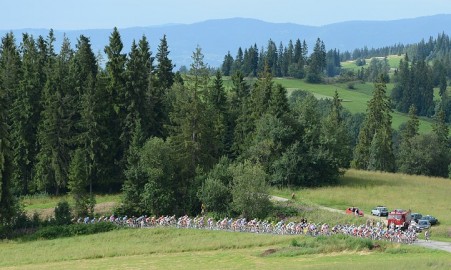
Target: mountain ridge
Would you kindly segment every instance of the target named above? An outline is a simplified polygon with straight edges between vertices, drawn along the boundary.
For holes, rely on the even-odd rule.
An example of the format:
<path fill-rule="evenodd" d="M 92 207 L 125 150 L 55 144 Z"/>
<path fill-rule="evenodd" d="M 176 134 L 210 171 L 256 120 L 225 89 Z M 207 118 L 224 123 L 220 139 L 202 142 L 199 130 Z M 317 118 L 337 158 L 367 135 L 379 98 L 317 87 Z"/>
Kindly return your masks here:
<path fill-rule="evenodd" d="M 451 14 L 440 14 L 436 15 L 386 21 L 348 21 L 318 26 L 311 26 L 292 23 L 272 23 L 257 19 L 239 17 L 223 19 L 215 19 L 189 24 L 170 24 L 139 27 L 118 28 L 120 32 L 124 46 L 124 52 L 128 52 L 133 39 L 138 40 L 144 35 L 148 38 L 153 54 L 155 56 L 160 39 L 166 34 L 170 51 L 170 57 L 178 67 L 191 64 L 191 55 L 198 44 L 201 48 L 205 56 L 205 62 L 213 66 L 219 66 L 228 50 L 234 57 L 239 47 L 248 48 L 255 43 L 259 48 L 266 47 L 268 40 L 272 39 L 277 45 L 282 41 L 285 46 L 290 39 L 294 41 L 298 38 L 307 42 L 309 48 L 313 48 L 314 43 L 318 37 L 323 40 L 327 50 L 336 48 L 341 51 L 349 51 L 366 46 L 370 48 L 377 48 L 401 43 L 406 44 L 416 43 L 423 39 L 436 36 L 441 33 L 451 34 Z M 103 48 L 107 45 L 112 29 L 85 29 L 81 30 L 54 30 L 57 41 L 54 45 L 58 50 L 64 36 L 68 37 L 74 48 L 78 37 L 82 34 L 90 38 L 94 52 L 103 52 Z M 49 29 L 39 29 L 28 28 L 13 30 L 0 30 L 0 34 L 2 37 L 8 32 L 12 31 L 15 35 L 18 44 L 21 40 L 21 33 L 27 32 L 36 38 L 40 35 L 47 36 Z"/>

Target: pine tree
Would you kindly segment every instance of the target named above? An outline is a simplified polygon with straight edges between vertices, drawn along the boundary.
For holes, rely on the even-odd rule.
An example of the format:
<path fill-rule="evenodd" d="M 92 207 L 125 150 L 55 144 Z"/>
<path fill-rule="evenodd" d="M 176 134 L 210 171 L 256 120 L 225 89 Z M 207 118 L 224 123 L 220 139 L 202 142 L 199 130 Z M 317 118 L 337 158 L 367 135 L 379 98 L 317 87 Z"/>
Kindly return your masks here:
<path fill-rule="evenodd" d="M 386 95 L 386 87 L 382 75 L 375 84 L 375 87 L 372 98 L 368 104 L 367 113 L 364 124 L 359 133 L 358 143 L 354 151 L 353 167 L 360 169 L 367 169 L 385 171 L 394 171 L 394 156 L 392 146 L 391 111 L 390 102 Z"/>
<path fill-rule="evenodd" d="M 154 104 L 152 102 L 152 89 L 155 88 L 153 79 L 154 75 L 154 70 L 155 68 L 153 64 L 154 58 L 150 49 L 150 45 L 145 35 L 139 41 L 138 46 L 139 62 L 142 70 L 138 73 L 139 75 L 139 87 L 135 87 L 135 95 L 136 110 L 144 123 L 141 123 L 143 131 L 144 137 L 148 138 L 152 135 L 156 125 L 157 120 L 153 108 Z"/>
<path fill-rule="evenodd" d="M 87 179 L 89 186 L 90 196 L 92 196 L 92 189 L 93 183 L 98 179 L 97 172 L 100 148 L 105 147 L 102 143 L 100 135 L 101 126 L 99 118 L 101 114 L 101 108 L 98 107 L 99 101 L 96 86 L 96 82 L 98 70 L 97 61 L 91 47 L 89 38 L 80 36 L 77 46 L 77 50 L 74 55 L 73 65 L 74 81 L 76 92 L 72 93 L 71 100 L 72 107 L 74 111 L 72 115 L 72 122 L 76 122 L 77 127 L 72 133 L 74 136 L 74 143 L 86 154 Z"/>
<path fill-rule="evenodd" d="M 135 129 L 134 125 L 138 119 L 138 121 L 144 123 L 143 130 L 146 138 L 150 132 L 150 128 L 153 126 L 154 120 L 147 108 L 150 104 L 149 96 L 147 93 L 150 83 L 151 61 L 151 54 L 147 40 L 143 37 L 140 49 L 133 41 L 128 60 L 126 64 L 126 89 L 124 105 L 125 105 L 125 117 L 121 137 L 124 142 L 124 146 L 127 150 L 131 142 L 131 135 Z"/>
<path fill-rule="evenodd" d="M 87 165 L 88 161 L 85 152 L 81 149 L 76 149 L 71 160 L 69 171 L 69 182 L 68 182 L 70 193 L 73 198 L 75 203 L 74 208 L 74 213 L 75 217 L 84 217 L 89 215 L 89 196 L 86 190 L 86 186 L 88 185 L 88 170 Z"/>
<path fill-rule="evenodd" d="M 277 84 L 273 87 L 269 104 L 269 108 L 268 112 L 273 115 L 279 118 L 283 116 L 287 113 L 289 112 L 289 106 L 287 96 L 287 91 L 282 85 L 278 84 Z"/>
<path fill-rule="evenodd" d="M 134 215 L 139 215 L 145 212 L 142 199 L 144 187 L 147 178 L 143 170 L 141 158 L 141 150 L 144 144 L 144 139 L 139 117 L 134 126 L 134 130 L 130 146 L 128 150 L 127 161 L 127 165 L 125 173 L 126 178 L 122 187 L 123 193 L 122 206 L 122 210 L 126 213 Z"/>
<path fill-rule="evenodd" d="M 272 75 L 270 72 L 268 64 L 260 75 L 251 92 L 251 98 L 252 106 L 251 106 L 253 110 L 252 115 L 254 119 L 258 119 L 260 117 L 268 111 L 272 93 L 274 87 L 274 83 L 272 79 Z"/>
<path fill-rule="evenodd" d="M 232 91 L 229 113 L 229 129 L 227 133 L 231 146 L 231 155 L 238 156 L 245 148 L 245 143 L 248 138 L 248 134 L 252 131 L 253 126 L 251 120 L 249 104 L 250 88 L 244 79 L 244 75 L 239 71 L 232 76 Z"/>
<path fill-rule="evenodd" d="M 225 76 L 229 76 L 233 74 L 231 74 L 233 62 L 234 60 L 230 53 L 230 51 L 228 51 L 227 55 L 225 55 L 223 63 L 221 68 L 224 75 Z"/>
<path fill-rule="evenodd" d="M 312 54 L 310 57 L 309 67 L 309 71 L 307 77 L 307 81 L 313 83 L 317 83 L 321 82 L 323 74 L 323 72 L 326 67 L 326 52 L 324 42 L 322 41 L 318 38 L 315 44 L 315 46 Z"/>
<path fill-rule="evenodd" d="M 238 71 L 242 71 L 242 67 L 244 59 L 243 59 L 244 57 L 243 52 L 241 47 L 239 47 L 238 50 L 237 54 L 234 61 L 232 68 L 232 72 L 234 73 Z"/>
<path fill-rule="evenodd" d="M 221 157 L 227 150 L 225 149 L 227 142 L 226 143 L 227 120 L 228 116 L 227 115 L 228 106 L 227 102 L 227 98 L 223 84 L 222 75 L 220 71 L 218 70 L 214 79 L 212 88 L 211 86 L 208 93 L 208 105 L 211 109 L 211 113 L 210 117 L 213 123 L 212 130 L 214 136 L 212 146 L 215 150 L 213 155 L 217 158 Z"/>
<path fill-rule="evenodd" d="M 12 95 L 11 91 L 14 91 L 17 86 L 14 82 L 18 75 L 18 69 L 20 64 L 17 51 L 14 42 L 14 36 L 10 33 L 3 38 L 0 50 L 0 206 L 0 225 L 9 225 L 15 214 L 15 201 L 12 192 L 13 182 L 12 184 L 13 156 L 10 138 L 9 124 L 10 122 L 9 118 L 10 102 L 9 96 Z M 16 68 L 11 70 L 8 68 Z"/>
<path fill-rule="evenodd" d="M 443 148 L 448 149 L 449 144 L 448 146 L 449 129 L 448 125 L 446 123 L 446 118 L 445 113 L 441 107 L 440 109 L 435 117 L 435 120 L 433 125 L 432 126 L 432 131 L 438 138 L 438 140 L 440 144 Z"/>
<path fill-rule="evenodd" d="M 112 137 L 111 142 L 116 144 L 110 145 L 110 155 L 114 155 L 114 163 L 118 168 L 116 178 L 121 181 L 125 165 L 125 158 L 124 154 L 127 148 L 128 138 L 124 136 L 125 134 L 126 103 L 127 99 L 126 94 L 126 86 L 125 67 L 127 59 L 126 54 L 122 53 L 123 45 L 119 31 L 115 27 L 109 38 L 109 45 L 106 46 L 104 50 L 108 58 L 106 65 L 108 79 L 107 90 L 109 94 L 108 97 L 109 98 L 108 102 L 115 112 L 115 115 L 111 115 L 112 119 L 110 121 L 108 128 L 111 132 L 110 136 Z"/>
<path fill-rule="evenodd" d="M 399 155 L 397 160 L 398 166 L 398 171 L 405 173 L 412 173 L 409 162 L 410 160 L 412 149 L 411 141 L 415 136 L 419 135 L 419 120 L 416 114 L 416 109 L 413 103 L 409 109 L 409 120 L 404 128 L 401 132 L 401 140 L 399 148 Z"/>
<path fill-rule="evenodd" d="M 70 159 L 70 153 L 71 123 L 68 110 L 71 101 L 68 97 L 68 94 L 71 90 L 71 79 L 68 75 L 70 62 L 73 55 L 68 39 L 65 37 L 58 57 L 51 57 L 53 49 L 49 49 L 48 70 L 47 80 L 42 97 L 43 110 L 41 113 L 41 121 L 38 128 L 38 142 L 40 147 L 35 166 L 35 181 L 36 189 L 40 191 L 50 191 L 58 194 L 67 187 L 67 182 L 68 170 Z"/>
<path fill-rule="evenodd" d="M 330 110 L 329 114 L 324 121 L 322 127 L 323 127 L 321 143 L 325 148 L 331 155 L 339 168 L 348 168 L 352 159 L 352 155 L 351 138 L 343 119 L 343 108 L 337 91 L 335 91 Z"/>
<path fill-rule="evenodd" d="M 32 184 L 33 167 L 35 163 L 35 159 L 37 154 L 37 134 L 38 124 L 40 120 L 41 104 L 41 95 L 44 85 L 40 79 L 42 68 L 39 64 L 38 57 L 38 50 L 35 42 L 32 36 L 25 34 L 23 35 L 22 50 L 23 65 L 22 63 L 23 76 L 16 98 L 12 106 L 12 116 L 13 128 L 12 133 L 14 144 L 14 151 L 15 155 L 14 162 L 14 181 L 16 184 L 20 183 L 17 191 L 23 194 L 29 194 L 29 188 Z"/>
<path fill-rule="evenodd" d="M 169 138 L 175 149 L 179 149 L 180 154 L 176 157 L 180 164 L 183 164 L 181 179 L 185 179 L 179 183 L 180 197 L 181 201 L 185 202 L 185 208 L 187 212 L 192 212 L 198 200 L 196 194 L 198 188 L 194 180 L 197 167 L 204 168 L 210 168 L 216 161 L 213 150 L 211 147 L 214 140 L 211 128 L 212 124 L 210 117 L 210 111 L 206 103 L 209 84 L 209 72 L 203 60 L 204 58 L 200 47 L 197 47 L 192 57 L 193 61 L 190 70 L 189 74 L 186 78 L 184 85 L 176 84 L 174 89 L 175 95 L 173 109 L 170 114 L 171 124 L 171 135 Z"/>
<path fill-rule="evenodd" d="M 155 86 L 150 89 L 150 96 L 152 104 L 152 114 L 155 120 L 155 124 L 151 135 L 161 137 L 167 136 L 167 132 L 165 130 L 165 126 L 169 124 L 169 109 L 171 106 L 168 96 L 170 90 L 175 81 L 175 75 L 173 71 L 174 66 L 169 58 L 169 53 L 170 53 L 166 39 L 164 35 L 160 42 L 156 56 L 157 63 L 155 75 Z"/>

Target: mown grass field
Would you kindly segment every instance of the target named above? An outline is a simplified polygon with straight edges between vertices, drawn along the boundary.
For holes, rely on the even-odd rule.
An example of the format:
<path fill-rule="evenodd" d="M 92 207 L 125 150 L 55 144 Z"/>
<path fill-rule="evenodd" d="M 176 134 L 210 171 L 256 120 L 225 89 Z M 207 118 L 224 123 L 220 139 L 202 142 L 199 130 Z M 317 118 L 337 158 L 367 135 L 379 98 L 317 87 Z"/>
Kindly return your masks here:
<path fill-rule="evenodd" d="M 185 229 L 163 229 L 123 229 L 99 234 L 49 240 L 26 241 L 16 240 L 5 240 L 0 242 L 0 269 L 110 269 L 114 268 L 139 269 L 298 269 L 369 269 L 392 268 L 396 265 L 396 269 L 451 269 L 451 256 L 445 252 L 404 245 L 394 245 L 384 242 L 372 249 L 366 248 L 367 243 L 352 239 L 330 238 L 317 238 L 297 236 L 286 236 Z M 344 210 L 348 206 L 357 206 L 363 209 L 367 215 L 374 205 L 383 204 L 390 208 L 403 208 L 434 215 L 440 220 L 441 224 L 432 229 L 433 240 L 441 240 L 450 241 L 451 226 L 450 205 L 451 180 L 407 175 L 348 170 L 341 180 L 339 186 L 295 190 L 296 197 L 295 201 L 281 204 L 298 208 L 300 212 L 299 217 L 306 217 L 309 221 L 334 223 L 364 223 L 366 219 L 318 209 L 318 204 Z M 26 198 L 29 212 L 46 207 L 53 207 L 62 198 L 39 196 Z M 111 196 L 96 196 L 99 203 L 118 203 L 120 195 Z M 271 194 L 289 198 L 294 190 L 284 189 L 273 189 Z"/>
<path fill-rule="evenodd" d="M 329 187 L 325 187 L 313 189 L 302 189 L 295 191 L 297 200 L 309 203 L 317 204 L 343 210 L 351 206 L 356 206 L 364 210 L 365 214 L 370 214 L 372 208 L 378 205 L 382 205 L 386 206 L 390 209 L 400 208 L 405 209 L 409 209 L 413 212 L 418 212 L 424 215 L 429 214 L 434 216 L 439 219 L 440 223 L 438 226 L 433 226 L 432 231 L 434 239 L 438 240 L 451 241 L 451 179 L 437 178 L 399 174 L 376 172 L 361 171 L 352 169 L 347 171 L 340 181 L 340 185 Z M 289 190 L 274 190 L 274 192 L 284 197 L 288 198 L 293 191 Z"/>
<path fill-rule="evenodd" d="M 341 62 L 341 64 L 342 68 L 347 69 L 353 70 L 355 73 L 363 67 L 366 68 L 368 68 L 371 61 L 371 58 L 367 59 L 365 59 L 366 64 L 363 66 L 357 66 L 355 63 L 355 61 L 351 61 Z M 389 55 L 387 58 L 388 63 L 391 68 L 398 68 L 400 60 L 404 58 L 404 55 Z"/>
<path fill-rule="evenodd" d="M 303 80 L 295 79 L 279 78 L 281 79 L 275 79 L 275 82 L 280 84 L 287 88 L 288 94 L 297 89 L 303 90 L 314 94 L 318 99 L 325 98 L 332 98 L 336 89 L 341 99 L 343 99 L 342 105 L 352 113 L 365 113 L 366 111 L 368 101 L 371 100 L 373 88 L 374 88 L 372 83 L 358 83 L 354 84 L 354 89 L 348 89 L 346 84 L 311 84 L 307 83 Z M 408 121 L 408 116 L 409 115 L 397 112 L 392 112 L 392 127 L 398 129 L 401 124 Z M 419 129 L 420 133 L 428 133 L 432 131 L 432 122 L 430 119 L 420 118 L 420 125 Z M 386 85 L 388 94 L 394 86 L 392 83 Z"/>
<path fill-rule="evenodd" d="M 24 210 L 30 215 L 36 212 L 43 218 L 45 219 L 53 215 L 55 206 L 61 201 L 66 201 L 73 206 L 74 202 L 72 197 L 68 195 L 60 196 L 38 195 L 28 196 L 22 197 L 20 202 Z M 106 214 L 110 213 L 115 206 L 120 202 L 121 198 L 121 194 L 107 194 L 103 195 L 95 195 L 96 205 L 95 209 L 96 213 L 101 214 Z"/>
<path fill-rule="evenodd" d="M 393 245 L 384 242 L 371 249 L 367 248 L 367 242 L 358 239 L 334 237 L 322 237 L 318 238 L 295 236 L 285 236 L 184 229 L 125 229 L 100 234 L 52 240 L 41 240 L 30 242 L 22 242 L 6 241 L 0 242 L 0 268 L 5 269 L 273 269 L 371 269 L 392 268 L 395 264 L 397 269 L 449 269 L 451 265 L 451 256 L 445 252 L 404 245 Z"/>

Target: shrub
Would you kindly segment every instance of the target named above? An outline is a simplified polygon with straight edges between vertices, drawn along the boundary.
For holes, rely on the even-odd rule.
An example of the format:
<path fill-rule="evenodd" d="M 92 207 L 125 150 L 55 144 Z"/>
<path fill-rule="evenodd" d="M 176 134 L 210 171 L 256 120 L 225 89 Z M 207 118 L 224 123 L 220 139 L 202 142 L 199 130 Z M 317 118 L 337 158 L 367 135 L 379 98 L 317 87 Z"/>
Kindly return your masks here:
<path fill-rule="evenodd" d="M 114 224 L 106 222 L 101 223 L 89 224 L 79 224 L 63 225 L 59 225 L 49 226 L 41 228 L 33 234 L 22 239 L 26 240 L 49 239 L 53 239 L 65 237 L 70 237 L 80 235 L 86 235 L 99 233 L 111 231 L 120 228 Z"/>
<path fill-rule="evenodd" d="M 197 194 L 198 198 L 203 202 L 207 210 L 225 214 L 227 213 L 229 205 L 231 201 L 232 197 L 231 193 L 229 189 L 221 180 L 213 178 L 207 178 L 206 180 L 200 189 Z"/>
<path fill-rule="evenodd" d="M 55 208 L 54 212 L 55 214 L 55 223 L 58 225 L 63 225 L 70 224 L 72 218 L 69 203 L 66 201 L 60 201 Z"/>

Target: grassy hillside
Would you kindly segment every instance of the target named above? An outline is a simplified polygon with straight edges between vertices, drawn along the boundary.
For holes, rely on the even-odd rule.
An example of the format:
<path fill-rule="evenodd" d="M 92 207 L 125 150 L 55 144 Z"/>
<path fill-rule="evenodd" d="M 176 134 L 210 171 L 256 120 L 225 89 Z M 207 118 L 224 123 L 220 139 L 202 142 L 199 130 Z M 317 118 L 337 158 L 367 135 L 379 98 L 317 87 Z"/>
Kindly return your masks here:
<path fill-rule="evenodd" d="M 31 214 L 35 212 L 39 214 L 41 217 L 46 218 L 54 214 L 54 208 L 56 207 L 57 203 L 64 200 L 68 201 L 70 205 L 74 204 L 72 197 L 68 195 L 60 196 L 36 195 L 31 196 L 26 196 L 21 199 L 21 203 L 25 211 Z M 95 195 L 96 205 L 95 209 L 96 213 L 101 214 L 106 214 L 110 213 L 117 203 L 119 203 L 121 199 L 121 194 L 111 194 L 107 195 Z"/>
<path fill-rule="evenodd" d="M 365 59 L 366 64 L 362 66 L 357 66 L 355 63 L 355 61 L 350 61 L 342 62 L 341 64 L 342 68 L 352 70 L 356 72 L 362 68 L 362 67 L 367 68 L 368 68 L 371 61 L 371 58 L 367 59 Z M 395 55 L 391 55 L 387 57 L 388 63 L 391 68 L 398 68 L 400 60 L 404 58 L 404 55 L 399 55 L 401 56 Z"/>
<path fill-rule="evenodd" d="M 372 98 L 373 84 L 371 83 L 356 83 L 354 86 L 355 89 L 348 89 L 346 84 L 312 84 L 306 83 L 305 80 L 281 78 L 274 80 L 288 89 L 288 94 L 297 89 L 307 91 L 313 93 L 318 98 L 332 98 L 334 94 L 335 90 L 337 90 L 339 95 L 343 100 L 342 105 L 352 113 L 366 113 L 367 103 Z M 393 128 L 398 129 L 401 124 L 408 121 L 408 116 L 409 115 L 397 112 L 393 112 L 392 124 Z M 424 118 L 420 118 L 420 128 L 419 126 L 420 133 L 428 133 L 432 131 L 432 122 L 428 119 Z M 387 84 L 387 91 L 389 94 L 394 85 L 392 84 Z"/>
<path fill-rule="evenodd" d="M 343 106 L 352 113 L 365 113 L 366 111 L 368 101 L 371 99 L 374 87 L 373 83 L 366 83 L 354 82 L 354 89 L 349 89 L 347 83 L 323 84 L 310 84 L 304 81 L 306 80 L 283 78 L 275 78 L 275 82 L 280 84 L 287 88 L 288 94 L 297 89 L 307 91 L 315 95 L 318 99 L 325 98 L 332 98 L 336 89 L 343 100 Z M 401 124 L 407 122 L 408 118 L 407 114 L 397 112 L 393 112 L 392 124 L 393 128 L 398 129 Z M 432 131 L 432 121 L 429 119 L 424 117 L 420 117 L 420 125 L 419 129 L 420 133 L 428 133 Z M 387 58 L 391 68 L 397 68 L 403 56 L 392 55 Z M 356 66 L 354 62 L 349 61 L 347 62 L 342 62 L 342 68 L 356 70 L 362 68 Z M 230 77 L 224 77 L 224 86 L 229 89 L 233 86 Z M 387 83 L 387 94 L 389 96 L 394 86 L 393 83 Z M 365 67 L 369 66 L 370 59 L 366 59 L 367 64 Z M 435 97 L 438 98 L 438 88 L 435 92 Z M 254 80 L 250 78 L 250 82 Z"/>
<path fill-rule="evenodd" d="M 394 245 L 384 242 L 375 247 L 368 242 L 360 239 L 340 237 L 322 237 L 318 238 L 295 236 L 261 235 L 256 234 L 184 229 L 125 229 L 101 234 L 51 240 L 40 240 L 32 242 L 18 242 L 8 241 L 0 242 L 0 268 L 11 269 L 206 269 L 349 269 L 378 269 L 392 267 L 396 264 L 396 269 L 423 269 L 427 268 L 444 269 L 451 267 L 451 257 L 447 252 L 428 250 L 418 247 L 403 245 Z"/>
<path fill-rule="evenodd" d="M 394 245 L 384 242 L 368 248 L 369 243 L 359 239 L 325 238 L 317 238 L 298 236 L 286 236 L 185 229 L 159 229 L 127 229 L 92 235 L 26 242 L 8 240 L 0 242 L 0 268 L 15 269 L 109 269 L 113 268 L 180 269 L 250 269 L 369 269 L 392 268 L 395 264 L 397 269 L 451 269 L 451 256 L 445 252 L 428 250 L 414 246 L 402 245 Z M 339 209 L 354 205 L 361 208 L 367 213 L 376 205 L 383 204 L 390 208 L 403 208 L 437 216 L 441 223 L 432 229 L 433 240 L 451 240 L 451 224 L 450 207 L 451 180 L 398 174 L 349 170 L 342 179 L 339 186 L 296 190 L 296 202 L 290 204 L 301 209 L 301 215 L 314 222 L 347 223 L 366 222 L 364 219 L 318 209 L 318 204 Z M 46 207 L 53 207 L 61 198 L 35 197 L 26 198 L 27 209 L 32 211 Z M 113 203 L 118 201 L 120 195 L 96 197 L 102 203 Z M 293 190 L 278 190 L 274 189 L 273 194 L 289 198 Z"/>
<path fill-rule="evenodd" d="M 356 206 L 364 210 L 365 214 L 369 214 L 372 208 L 378 205 L 384 205 L 391 209 L 400 208 L 409 209 L 413 212 L 418 212 L 424 215 L 429 214 L 438 218 L 440 222 L 439 226 L 434 226 L 432 231 L 435 238 L 447 241 L 451 241 L 451 215 L 449 214 L 451 210 L 451 179 L 435 178 L 430 177 L 388 173 L 353 170 L 348 170 L 340 182 L 338 186 L 313 189 L 303 189 L 296 191 L 297 198 L 301 201 L 305 201 L 338 209 L 345 209 L 351 206 Z M 279 194 L 288 198 L 292 191 L 286 190 L 281 190 Z"/>

